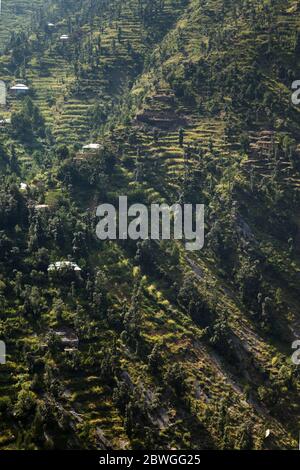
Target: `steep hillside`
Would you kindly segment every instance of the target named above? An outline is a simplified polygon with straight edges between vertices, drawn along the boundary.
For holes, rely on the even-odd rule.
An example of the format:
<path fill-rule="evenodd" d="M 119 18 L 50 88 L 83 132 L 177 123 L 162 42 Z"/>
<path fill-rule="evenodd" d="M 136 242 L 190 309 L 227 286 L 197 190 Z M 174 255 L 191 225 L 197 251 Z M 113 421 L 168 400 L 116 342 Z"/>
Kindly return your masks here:
<path fill-rule="evenodd" d="M 29 25 L 34 22 L 35 17 L 38 13 L 39 8 L 46 3 L 41 0 L 2 0 L 2 9 L 0 19 L 0 50 L 4 50 L 3 49 L 7 41 L 13 32 L 17 32 L 25 29 Z"/>
<path fill-rule="evenodd" d="M 151 6 L 146 2 L 144 8 L 141 2 L 124 3 L 117 0 L 110 2 L 96 2 L 91 5 L 87 2 L 80 2 L 76 5 L 60 2 L 52 2 L 51 7 L 46 6 L 39 16 L 39 25 L 29 36 L 13 36 L 9 44 L 13 49 L 13 56 L 3 56 L 2 62 L 8 73 L 4 78 L 11 79 L 11 75 L 27 81 L 34 99 L 46 119 L 46 124 L 51 125 L 51 131 L 58 142 L 73 144 L 84 142 L 105 122 L 121 92 L 131 86 L 134 79 L 141 70 L 148 47 L 161 39 L 167 27 L 175 20 L 180 11 L 179 6 L 181 2 L 167 1 L 162 9 L 159 2 Z M 153 22 L 145 18 L 149 14 L 153 14 Z M 16 103 L 11 102 L 12 110 L 17 107 Z M 64 34 L 68 39 L 61 39 Z"/>
<path fill-rule="evenodd" d="M 2 176 L 0 191 L 0 338 L 7 342 L 8 364 L 0 366 L 0 449 L 88 448 L 99 449 L 296 449 L 299 426 L 299 368 L 291 362 L 291 343 L 300 336 L 299 260 L 299 108 L 291 104 L 291 82 L 299 76 L 299 51 L 300 9 L 297 1 L 154 0 L 103 0 L 72 2 L 54 0 L 40 10 L 36 23 L 29 31 L 11 37 L 0 60 L 1 77 L 9 84 L 26 82 L 30 93 L 22 98 L 10 94 L 8 106 L 1 114 L 12 121 L 0 128 L 0 169 Z M 127 194 L 130 202 L 204 203 L 206 207 L 206 244 L 202 252 L 187 252 L 182 243 L 173 241 L 101 242 L 95 238 L 95 208 L 101 201 L 117 204 L 118 196 Z M 50 263 L 69 260 L 81 267 L 80 273 L 65 269 L 54 273 L 48 270 Z M 81 145 L 92 142 L 101 144 L 97 152 L 80 152 Z"/>

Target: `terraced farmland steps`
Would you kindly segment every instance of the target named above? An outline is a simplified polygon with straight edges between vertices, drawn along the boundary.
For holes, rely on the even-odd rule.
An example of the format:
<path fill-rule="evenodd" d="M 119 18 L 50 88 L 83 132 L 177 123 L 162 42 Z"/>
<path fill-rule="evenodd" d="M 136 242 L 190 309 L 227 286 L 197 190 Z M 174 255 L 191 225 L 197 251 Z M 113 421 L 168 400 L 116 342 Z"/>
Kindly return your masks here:
<path fill-rule="evenodd" d="M 281 156 L 277 160 L 275 157 L 275 148 L 278 143 L 278 139 L 273 131 L 250 132 L 250 150 L 248 159 L 244 161 L 244 168 L 248 174 L 252 172 L 257 175 L 264 178 L 278 178 L 287 186 L 296 190 L 300 190 L 300 175 L 298 170 L 294 168 L 292 162 L 285 157 Z M 299 156 L 299 146 L 296 150 Z"/>
<path fill-rule="evenodd" d="M 117 410 L 103 387 L 99 386 L 99 379 L 96 375 L 85 373 L 84 376 L 76 377 L 70 374 L 64 381 L 66 407 L 73 416 L 80 422 L 84 419 L 100 434 L 105 441 L 117 448 L 122 447 L 127 441 L 123 423 Z"/>
<path fill-rule="evenodd" d="M 29 25 L 33 14 L 40 6 L 44 4 L 44 0 L 2 0 L 2 11 L 0 17 L 0 51 L 2 50 L 13 31 L 16 32 L 22 30 L 25 26 Z"/>

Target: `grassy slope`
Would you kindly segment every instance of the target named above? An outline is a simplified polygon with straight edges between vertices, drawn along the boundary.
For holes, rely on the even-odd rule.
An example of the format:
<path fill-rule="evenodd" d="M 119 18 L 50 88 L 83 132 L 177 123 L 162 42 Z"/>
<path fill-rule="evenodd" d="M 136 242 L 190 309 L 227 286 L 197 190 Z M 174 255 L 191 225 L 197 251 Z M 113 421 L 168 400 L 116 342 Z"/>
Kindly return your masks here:
<path fill-rule="evenodd" d="M 152 200 L 162 199 L 173 200 L 170 196 L 174 191 L 178 193 L 186 167 L 183 150 L 178 144 L 178 124 L 175 131 L 161 131 L 162 136 L 158 145 L 153 142 L 152 124 L 167 117 L 168 108 L 163 101 L 164 94 L 172 92 L 172 87 L 165 81 L 165 77 L 174 75 L 180 78 L 184 75 L 184 65 L 190 65 L 200 60 L 199 45 L 207 40 L 207 36 L 214 37 L 218 28 L 218 23 L 208 19 L 204 27 L 204 13 L 209 10 L 216 12 L 222 3 L 212 1 L 199 8 L 197 2 L 192 2 L 190 10 L 177 24 L 177 30 L 170 34 L 164 42 L 161 55 L 157 52 L 157 63 L 161 64 L 161 56 L 168 56 L 162 66 L 163 72 L 159 83 L 157 69 L 153 71 L 152 89 L 149 83 L 152 74 L 151 70 L 139 80 L 133 93 L 135 96 L 148 90 L 142 114 L 153 113 L 149 128 L 137 128 L 138 142 L 142 144 L 141 153 L 145 160 L 145 165 L 148 169 L 146 181 L 142 184 Z M 224 167 L 224 157 L 232 168 L 219 185 L 219 191 L 226 197 L 230 197 L 232 185 L 231 177 L 234 173 L 236 180 L 247 178 L 247 171 L 243 170 L 244 159 L 236 151 L 239 139 L 233 137 L 231 142 L 227 141 L 224 134 L 224 125 L 227 121 L 223 111 L 213 117 L 201 116 L 191 101 L 177 100 L 177 115 L 187 120 L 185 145 L 199 146 L 205 153 L 213 141 L 214 158 L 220 159 L 220 168 Z M 256 363 L 271 376 L 277 376 L 282 367 L 282 344 L 270 343 L 253 326 L 240 307 L 235 291 L 225 285 L 223 279 L 219 279 L 211 265 L 202 256 L 194 261 L 207 275 L 208 283 L 214 286 L 213 297 L 226 308 L 230 310 L 230 325 L 237 338 L 241 341 L 242 348 L 248 351 Z M 288 278 L 279 283 L 275 276 L 270 277 L 273 285 L 279 285 L 287 302 L 287 314 L 282 320 L 287 330 L 293 331 L 292 337 L 297 337 L 299 318 L 299 304 L 294 300 L 292 274 L 299 271 L 299 260 L 285 261 L 284 248 L 277 238 L 276 230 L 267 233 L 257 221 L 257 208 L 246 200 L 240 199 L 239 204 L 250 204 L 248 222 L 253 229 L 269 264 L 288 271 Z M 266 31 L 262 30 L 255 37 L 255 48 L 253 48 L 253 34 L 247 20 L 240 17 L 236 24 L 232 20 L 230 11 L 225 21 L 233 32 L 234 41 L 226 49 L 226 42 L 222 44 L 222 48 L 203 55 L 213 67 L 217 60 L 223 60 L 228 70 L 233 62 L 241 69 L 251 68 L 260 46 L 266 42 Z M 260 67 L 264 75 L 264 83 L 278 103 L 277 120 L 282 122 L 277 132 L 293 131 L 293 136 L 298 137 L 297 121 L 291 124 L 292 117 L 283 114 L 290 95 L 289 87 L 274 76 L 271 65 L 267 68 L 263 60 Z M 272 19 L 285 34 L 290 33 L 289 38 L 285 37 L 278 52 L 289 66 L 293 60 L 291 55 L 283 52 L 286 43 L 292 44 L 293 36 L 291 25 L 299 24 L 299 15 L 295 13 L 295 1 L 288 5 L 278 4 L 278 16 Z M 297 395 L 292 394 L 291 412 L 283 420 L 287 426 L 297 426 L 299 403 Z M 267 118 L 261 119 L 249 126 L 242 126 L 247 133 L 269 130 L 272 126 Z M 288 177 L 283 173 L 281 177 L 281 187 L 289 191 L 294 186 L 296 192 L 299 181 L 298 171 Z M 260 178 L 271 178 L 255 160 L 251 161 Z M 241 119 L 245 110 L 230 110 L 230 119 Z M 201 99 L 206 90 L 200 89 L 195 92 L 196 99 Z M 284 348 L 288 361 L 290 341 L 286 341 Z M 197 165 L 197 159 L 188 161 L 189 168 Z M 177 49 L 176 38 L 180 35 L 181 42 L 180 50 Z M 222 97 L 230 101 L 235 100 L 235 95 Z M 157 176 L 157 168 L 164 176 L 163 180 Z M 216 286 L 220 283 L 220 295 L 216 295 Z M 190 265 L 186 260 L 183 263 L 188 270 Z M 135 149 L 131 157 L 136 158 Z M 290 166 L 287 160 L 283 165 Z M 230 191 L 226 196 L 226 187 Z M 204 28 L 207 34 L 201 33 Z M 193 271 L 197 272 L 194 263 Z M 287 118 L 289 125 L 284 123 Z"/>
<path fill-rule="evenodd" d="M 25 29 L 30 23 L 33 14 L 39 6 L 43 5 L 44 2 L 40 0 L 7 0 L 2 2 L 2 15 L 0 19 L 0 50 L 2 50 L 10 36 L 13 30 L 15 32 Z"/>

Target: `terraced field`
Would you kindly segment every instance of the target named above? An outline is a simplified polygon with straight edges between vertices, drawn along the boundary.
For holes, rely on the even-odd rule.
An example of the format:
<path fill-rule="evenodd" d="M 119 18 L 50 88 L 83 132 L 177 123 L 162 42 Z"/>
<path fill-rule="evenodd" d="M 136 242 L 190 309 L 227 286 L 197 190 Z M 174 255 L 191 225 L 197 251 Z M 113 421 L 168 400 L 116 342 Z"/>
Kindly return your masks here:
<path fill-rule="evenodd" d="M 30 24 L 33 19 L 33 15 L 37 10 L 40 6 L 45 3 L 41 0 L 2 0 L 2 10 L 0 18 L 0 51 L 2 50 L 10 36 L 14 32 L 20 31 L 26 28 Z"/>
<path fill-rule="evenodd" d="M 109 110 L 118 100 L 118 95 L 123 92 L 138 72 L 137 60 L 141 62 L 148 40 L 146 31 L 138 15 L 138 5 L 134 2 L 131 9 L 126 3 L 121 7 L 121 14 L 117 21 L 113 19 L 108 20 L 107 16 L 109 9 L 105 6 L 102 18 L 96 17 L 91 25 L 90 36 L 85 26 L 79 31 L 82 36 L 80 48 L 88 47 L 89 41 L 96 47 L 100 47 L 100 57 L 98 65 L 87 64 L 81 76 L 74 76 L 74 64 L 70 58 L 74 52 L 75 39 L 70 38 L 69 44 L 65 44 L 65 53 L 59 37 L 67 31 L 64 21 L 58 21 L 51 36 L 50 47 L 43 47 L 43 59 L 38 61 L 34 58 L 29 62 L 26 71 L 26 79 L 32 90 L 34 100 L 42 112 L 55 137 L 59 143 L 74 144 L 78 145 L 88 141 L 92 133 L 93 109 L 96 103 Z M 179 11 L 174 8 L 172 2 L 167 1 L 160 20 L 162 24 L 167 17 L 170 24 Z M 14 99 L 10 99 L 12 112 L 19 108 Z M 7 81 L 11 81 L 13 77 L 7 76 L 2 77 Z M 7 22 L 8 29 L 11 23 Z M 155 25 L 159 31 L 159 25 Z"/>

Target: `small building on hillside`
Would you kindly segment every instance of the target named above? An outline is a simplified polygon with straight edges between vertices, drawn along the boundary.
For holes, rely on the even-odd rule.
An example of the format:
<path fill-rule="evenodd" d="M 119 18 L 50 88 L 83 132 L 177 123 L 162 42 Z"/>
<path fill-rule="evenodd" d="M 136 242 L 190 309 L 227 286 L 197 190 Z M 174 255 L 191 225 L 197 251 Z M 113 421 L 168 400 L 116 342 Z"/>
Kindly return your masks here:
<path fill-rule="evenodd" d="M 65 34 L 61 35 L 59 39 L 62 41 L 68 41 L 69 39 L 69 35 Z"/>
<path fill-rule="evenodd" d="M 16 95 L 22 95 L 28 93 L 29 89 L 29 87 L 27 85 L 23 84 L 17 84 L 13 86 L 10 89 L 11 92 Z"/>
<path fill-rule="evenodd" d="M 34 206 L 34 209 L 37 211 L 41 211 L 46 210 L 50 208 L 50 206 L 46 204 L 38 204 Z"/>
<path fill-rule="evenodd" d="M 83 146 L 82 150 L 83 152 L 87 152 L 96 151 L 100 149 L 100 144 L 96 143 L 91 143 L 89 144 L 88 144 L 84 146 Z"/>
<path fill-rule="evenodd" d="M 78 349 L 79 343 L 79 339 L 76 333 L 71 328 L 65 327 L 61 327 L 56 329 L 52 332 L 60 339 L 62 346 L 63 346 L 65 351 L 74 351 Z"/>
<path fill-rule="evenodd" d="M 64 352 L 65 352 L 69 354 L 73 353 L 78 351 L 78 348 L 76 347 L 68 348 L 70 347 L 66 347 L 64 348 Z"/>
<path fill-rule="evenodd" d="M 0 127 L 2 127 L 2 128 L 7 126 L 11 124 L 11 119 L 7 118 L 9 119 L 0 119 Z"/>
<path fill-rule="evenodd" d="M 50 264 L 48 268 L 48 272 L 54 272 L 66 270 L 77 272 L 81 272 L 81 268 L 75 263 L 70 261 L 61 261 L 57 262 Z"/>
<path fill-rule="evenodd" d="M 74 160 L 79 162 L 84 160 L 88 157 L 93 157 L 101 147 L 101 145 L 97 143 L 89 143 L 91 144 L 84 145 L 80 151 L 80 152 L 77 153 Z"/>
<path fill-rule="evenodd" d="M 22 191 L 26 191 L 28 189 L 28 185 L 25 183 L 21 182 L 20 185 L 20 190 Z"/>

